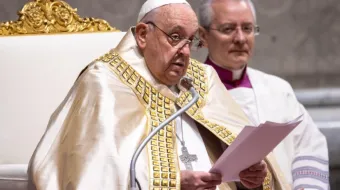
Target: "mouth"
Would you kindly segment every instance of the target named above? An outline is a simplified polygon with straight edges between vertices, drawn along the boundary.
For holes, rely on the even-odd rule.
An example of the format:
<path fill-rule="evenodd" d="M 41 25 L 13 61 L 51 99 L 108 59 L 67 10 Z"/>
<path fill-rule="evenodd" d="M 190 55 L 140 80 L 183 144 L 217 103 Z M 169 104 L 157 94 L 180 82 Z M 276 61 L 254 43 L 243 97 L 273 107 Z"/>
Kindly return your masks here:
<path fill-rule="evenodd" d="M 174 62 L 173 65 L 180 67 L 184 67 L 185 65 L 185 63 L 183 62 Z"/>
<path fill-rule="evenodd" d="M 246 50 L 230 50 L 229 53 L 248 53 L 248 51 Z"/>

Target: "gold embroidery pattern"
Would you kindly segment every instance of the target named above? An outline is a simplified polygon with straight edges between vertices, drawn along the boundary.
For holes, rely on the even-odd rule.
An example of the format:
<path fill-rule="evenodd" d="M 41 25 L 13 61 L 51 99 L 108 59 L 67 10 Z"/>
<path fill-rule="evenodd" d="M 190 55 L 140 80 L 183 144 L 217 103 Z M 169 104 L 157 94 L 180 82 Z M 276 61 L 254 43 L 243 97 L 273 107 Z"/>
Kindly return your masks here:
<path fill-rule="evenodd" d="M 150 189 L 156 190 L 171 189 L 179 189 L 180 182 L 176 143 L 175 128 L 174 122 L 172 122 L 164 129 L 159 131 L 158 135 L 153 138 L 150 145 L 148 145 L 148 149 L 150 157 L 150 174 L 151 178 L 150 183 Z M 141 101 L 147 108 L 151 126 L 153 130 L 157 126 L 174 112 L 174 102 L 160 93 L 147 82 L 130 66 L 116 53 L 109 53 L 98 59 L 101 61 L 110 63 L 112 69 L 123 82 L 132 88 Z M 229 145 L 234 141 L 235 135 L 224 127 L 211 122 L 205 119 L 200 109 L 204 106 L 206 97 L 208 91 L 207 86 L 207 78 L 205 69 L 197 60 L 191 60 L 191 63 L 188 68 L 187 74 L 193 81 L 194 87 L 200 95 L 200 97 L 196 104 L 191 107 L 187 112 L 189 115 L 208 129 L 219 138 Z M 188 92 L 182 92 L 176 102 L 181 107 L 187 104 L 192 98 L 191 94 Z M 272 174 L 269 172 L 263 184 L 263 190 L 270 190 L 271 188 L 270 184 L 272 180 Z"/>
<path fill-rule="evenodd" d="M 148 145 L 150 172 L 149 188 L 153 190 L 174 189 L 179 189 L 180 180 L 179 177 L 179 168 L 177 158 L 177 151 L 175 129 L 174 122 L 172 122 L 163 129 L 156 134 L 151 141 Z M 101 61 L 110 63 L 112 69 L 122 81 L 132 88 L 136 94 L 144 104 L 148 111 L 149 125 L 153 129 L 155 128 L 168 117 L 174 113 L 174 102 L 160 93 L 148 83 L 130 66 L 116 53 L 109 53 L 100 58 Z"/>
<path fill-rule="evenodd" d="M 187 112 L 191 117 L 204 126 L 226 143 L 230 145 L 235 138 L 235 135 L 224 127 L 210 122 L 204 118 L 201 109 L 205 105 L 206 96 L 208 92 L 207 85 L 208 84 L 207 79 L 206 72 L 204 66 L 199 62 L 195 60 L 191 59 L 191 63 L 187 71 L 187 76 L 193 80 L 193 84 L 197 92 L 199 93 L 200 97 L 196 104 L 191 107 Z M 192 98 L 191 94 L 188 92 L 184 92 L 186 93 L 181 92 L 180 97 L 178 98 L 176 103 L 181 107 L 189 103 Z"/>
<path fill-rule="evenodd" d="M 263 184 L 263 190 L 271 190 L 272 188 L 273 183 L 272 179 L 273 180 L 271 172 L 268 170 L 268 172 Z M 269 166 L 268 163 L 267 165 Z"/>

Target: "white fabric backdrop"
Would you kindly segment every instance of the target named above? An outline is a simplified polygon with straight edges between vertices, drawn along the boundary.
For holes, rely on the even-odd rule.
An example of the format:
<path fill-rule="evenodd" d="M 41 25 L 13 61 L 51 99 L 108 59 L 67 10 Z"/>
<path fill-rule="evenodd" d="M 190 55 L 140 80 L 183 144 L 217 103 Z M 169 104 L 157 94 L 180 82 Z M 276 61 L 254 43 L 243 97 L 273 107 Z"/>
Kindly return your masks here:
<path fill-rule="evenodd" d="M 35 147 L 43 134 L 48 123 L 50 116 L 61 102 L 68 92 L 81 70 L 92 61 L 116 46 L 126 32 L 105 32 L 102 33 L 66 34 L 54 35 L 40 35 L 26 36 L 0 37 L 0 164 L 27 164 L 33 152 Z"/>

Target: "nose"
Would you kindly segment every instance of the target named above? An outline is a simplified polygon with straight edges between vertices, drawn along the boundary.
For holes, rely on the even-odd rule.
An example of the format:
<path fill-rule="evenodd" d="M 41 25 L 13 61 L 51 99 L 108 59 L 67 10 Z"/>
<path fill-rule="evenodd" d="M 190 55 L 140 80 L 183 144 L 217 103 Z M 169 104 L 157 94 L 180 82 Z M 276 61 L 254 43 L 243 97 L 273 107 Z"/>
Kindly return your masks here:
<path fill-rule="evenodd" d="M 181 48 L 180 47 L 178 51 L 181 55 L 182 54 L 185 56 L 190 56 L 191 51 L 190 48 L 190 44 L 189 43 L 185 43 Z"/>
<path fill-rule="evenodd" d="M 246 37 L 242 30 L 237 30 L 235 35 L 234 38 L 234 43 L 243 44 L 246 42 Z"/>

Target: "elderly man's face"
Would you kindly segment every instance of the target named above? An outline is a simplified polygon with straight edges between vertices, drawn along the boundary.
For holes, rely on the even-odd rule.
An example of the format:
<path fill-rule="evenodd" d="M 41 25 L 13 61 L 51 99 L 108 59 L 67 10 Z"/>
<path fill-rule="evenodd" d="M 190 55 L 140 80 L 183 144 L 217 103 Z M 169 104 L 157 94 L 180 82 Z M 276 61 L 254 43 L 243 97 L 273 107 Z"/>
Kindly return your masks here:
<path fill-rule="evenodd" d="M 193 10 L 188 5 L 182 4 L 171 4 L 159 8 L 156 18 L 151 22 L 147 23 L 147 30 L 145 33 L 145 39 L 138 42 L 148 68 L 156 79 L 163 84 L 170 86 L 178 83 L 181 78 L 185 75 L 189 63 L 190 53 L 190 44 L 182 42 L 188 42 L 184 39 L 192 40 L 198 29 L 198 23 L 197 18 Z M 138 32 L 138 25 L 136 26 L 137 34 L 143 32 Z"/>
<path fill-rule="evenodd" d="M 249 4 L 244 1 L 226 0 L 222 0 L 220 1 L 216 1 L 212 4 L 213 14 L 212 23 L 208 29 L 201 28 L 200 35 L 203 40 L 204 45 L 208 46 L 210 58 L 221 67 L 234 70 L 243 68 L 252 54 L 254 43 L 255 28 L 254 17 Z"/>

